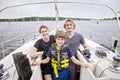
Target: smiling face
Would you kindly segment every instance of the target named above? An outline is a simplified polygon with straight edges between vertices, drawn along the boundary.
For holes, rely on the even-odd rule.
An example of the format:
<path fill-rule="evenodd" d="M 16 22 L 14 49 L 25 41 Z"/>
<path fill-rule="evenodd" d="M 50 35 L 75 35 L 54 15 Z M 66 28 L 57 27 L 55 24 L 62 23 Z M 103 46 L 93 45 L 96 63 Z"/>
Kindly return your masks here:
<path fill-rule="evenodd" d="M 41 30 L 41 34 L 43 37 L 44 38 L 49 36 L 49 32 L 46 28 L 42 28 Z"/>
<path fill-rule="evenodd" d="M 73 23 L 69 21 L 65 23 L 65 30 L 68 32 L 70 32 L 74 30 L 74 28 L 75 28 Z"/>
<path fill-rule="evenodd" d="M 75 24 L 73 20 L 69 19 L 67 19 L 66 21 L 65 19 L 64 27 L 67 32 L 73 32 L 75 28 Z"/>
<path fill-rule="evenodd" d="M 55 35 L 55 39 L 57 46 L 57 47 L 61 47 L 65 42 L 67 38 L 67 34 L 63 31 L 57 31 Z"/>
<path fill-rule="evenodd" d="M 48 38 L 49 36 L 49 31 L 47 26 L 43 25 L 42 25 L 39 30 L 39 31 L 43 38 Z"/>
<path fill-rule="evenodd" d="M 65 43 L 65 39 L 63 38 L 56 38 L 56 43 L 58 47 L 60 47 Z"/>

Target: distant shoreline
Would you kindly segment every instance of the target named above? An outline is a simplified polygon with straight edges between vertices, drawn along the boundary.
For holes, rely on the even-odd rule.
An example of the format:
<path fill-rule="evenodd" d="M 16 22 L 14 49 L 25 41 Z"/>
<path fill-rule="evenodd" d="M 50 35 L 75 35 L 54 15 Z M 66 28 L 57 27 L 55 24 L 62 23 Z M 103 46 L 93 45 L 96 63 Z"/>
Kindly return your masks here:
<path fill-rule="evenodd" d="M 23 17 L 25 18 L 21 18 L 9 19 L 0 19 L 0 22 L 20 22 L 29 21 L 27 22 L 32 21 L 55 21 L 55 17 Z M 67 18 L 73 19 L 79 21 L 84 21 L 97 20 L 116 20 L 115 16 L 114 18 L 107 18 L 99 19 L 85 18 L 78 18 L 64 17 L 59 17 L 59 21 L 62 21 L 66 19 Z M 119 19 L 120 21 L 120 16 Z"/>

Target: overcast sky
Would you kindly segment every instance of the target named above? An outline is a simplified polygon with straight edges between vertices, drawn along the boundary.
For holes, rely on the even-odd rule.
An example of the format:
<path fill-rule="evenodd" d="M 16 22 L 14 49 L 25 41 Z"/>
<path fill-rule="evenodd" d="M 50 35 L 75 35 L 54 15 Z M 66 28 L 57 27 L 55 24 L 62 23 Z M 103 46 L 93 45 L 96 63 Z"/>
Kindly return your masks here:
<path fill-rule="evenodd" d="M 114 15 L 112 11 L 108 8 L 101 6 L 92 5 L 84 4 L 71 4 L 73 3 L 69 4 L 66 3 L 62 4 L 58 4 L 59 16 L 68 17 L 72 17 L 89 18 L 98 18 L 109 17 L 113 17 Z M 55 14 L 54 4 L 47 4 L 37 5 L 39 4 L 35 5 L 25 6 L 21 7 L 9 8 L 1 12 L 0 13 L 0 18 L 16 18 L 21 17 L 38 16 L 53 16 L 54 18 Z M 107 5 L 114 9 L 116 12 L 120 11 L 120 0 L 56 0 L 59 1 L 76 1 L 80 2 L 95 3 L 100 4 Z M 49 1 L 47 2 L 53 1 L 55 0 L 0 0 L 0 10 L 8 6 L 11 6 L 21 4 L 31 3 L 44 2 Z"/>

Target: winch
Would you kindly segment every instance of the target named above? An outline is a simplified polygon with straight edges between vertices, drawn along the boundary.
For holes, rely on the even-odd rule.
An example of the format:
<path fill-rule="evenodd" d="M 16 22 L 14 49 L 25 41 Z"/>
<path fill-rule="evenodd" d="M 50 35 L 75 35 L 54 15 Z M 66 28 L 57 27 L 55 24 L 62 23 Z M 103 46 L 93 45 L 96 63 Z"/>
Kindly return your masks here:
<path fill-rule="evenodd" d="M 109 68 L 112 72 L 119 73 L 120 73 L 120 56 L 114 56 L 113 59 L 112 64 L 110 64 L 110 68 Z"/>
<path fill-rule="evenodd" d="M 120 54 L 117 50 L 117 47 L 118 39 L 115 39 L 113 45 L 112 46 L 112 50 L 116 55 L 117 56 L 113 56 L 113 60 L 111 64 L 108 66 L 111 68 L 109 68 L 112 72 L 119 73 L 120 73 Z"/>
<path fill-rule="evenodd" d="M 10 75 L 8 71 L 3 69 L 4 65 L 2 64 L 0 64 L 0 80 L 7 80 L 7 79 Z"/>

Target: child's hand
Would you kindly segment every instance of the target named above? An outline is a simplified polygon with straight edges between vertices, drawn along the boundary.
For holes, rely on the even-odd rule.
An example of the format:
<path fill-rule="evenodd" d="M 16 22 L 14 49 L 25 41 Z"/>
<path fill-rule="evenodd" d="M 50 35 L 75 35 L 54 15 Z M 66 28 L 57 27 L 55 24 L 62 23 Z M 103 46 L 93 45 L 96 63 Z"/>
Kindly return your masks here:
<path fill-rule="evenodd" d="M 89 63 L 84 63 L 80 66 L 87 68 L 91 66 L 90 65 Z"/>
<path fill-rule="evenodd" d="M 36 66 L 41 64 L 41 61 L 36 61 L 31 64 L 34 66 Z"/>

